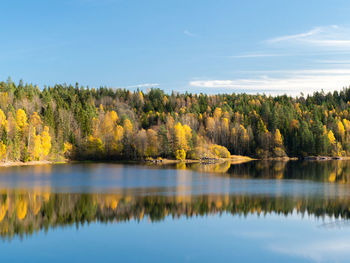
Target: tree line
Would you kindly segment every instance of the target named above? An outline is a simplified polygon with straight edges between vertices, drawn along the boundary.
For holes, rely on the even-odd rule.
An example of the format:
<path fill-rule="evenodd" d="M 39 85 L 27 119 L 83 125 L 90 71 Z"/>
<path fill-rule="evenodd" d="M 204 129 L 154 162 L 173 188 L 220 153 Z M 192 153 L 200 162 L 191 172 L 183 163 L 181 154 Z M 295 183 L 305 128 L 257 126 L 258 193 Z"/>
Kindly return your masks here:
<path fill-rule="evenodd" d="M 0 82 L 0 161 L 11 161 L 56 160 L 66 158 L 77 160 L 134 160 L 148 158 L 198 159 L 205 158 L 229 158 L 231 154 L 244 155 L 261 158 L 278 157 L 302 157 L 312 155 L 345 156 L 350 154 L 350 89 L 346 88 L 332 93 L 316 92 L 312 95 L 299 97 L 238 94 L 221 94 L 213 95 L 172 92 L 170 95 L 159 89 L 151 89 L 147 92 L 101 87 L 97 89 L 75 85 L 57 85 L 41 88 L 21 81 L 16 85 L 10 78 L 6 81 Z"/>

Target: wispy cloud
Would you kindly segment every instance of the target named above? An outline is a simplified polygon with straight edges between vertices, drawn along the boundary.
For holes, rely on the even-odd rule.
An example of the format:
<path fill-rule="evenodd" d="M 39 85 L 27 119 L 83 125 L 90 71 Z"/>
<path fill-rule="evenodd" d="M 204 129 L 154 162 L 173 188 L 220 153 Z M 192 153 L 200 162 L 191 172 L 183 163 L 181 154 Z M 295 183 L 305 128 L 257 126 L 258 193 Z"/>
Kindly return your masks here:
<path fill-rule="evenodd" d="M 184 32 L 183 33 L 188 36 L 191 37 L 197 37 L 197 34 L 195 34 L 191 32 L 188 30 L 184 30 Z"/>
<path fill-rule="evenodd" d="M 246 53 L 244 54 L 236 55 L 232 56 L 228 56 L 228 57 L 233 58 L 257 58 L 274 57 L 289 56 L 289 54 L 283 53 Z"/>
<path fill-rule="evenodd" d="M 293 35 L 289 35 L 273 38 L 266 41 L 269 43 L 275 43 L 284 41 L 295 40 L 299 40 L 307 38 L 315 35 L 323 31 L 322 30 L 320 27 L 317 27 L 307 32 Z"/>
<path fill-rule="evenodd" d="M 143 84 L 138 84 L 124 87 L 129 89 L 136 88 L 152 88 L 160 86 L 160 84 L 156 83 L 141 83 Z"/>
<path fill-rule="evenodd" d="M 268 44 L 295 44 L 313 46 L 333 48 L 341 48 L 345 49 L 350 50 L 350 28 L 340 26 L 336 25 L 330 25 L 332 26 L 316 27 L 306 32 L 300 33 L 298 34 L 288 35 L 272 38 L 265 41 Z"/>
<path fill-rule="evenodd" d="M 189 86 L 197 88 L 206 89 L 206 93 L 210 90 L 215 90 L 215 92 L 235 92 L 258 93 L 264 93 L 274 95 L 280 94 L 299 95 L 301 91 L 305 94 L 309 94 L 322 89 L 326 92 L 335 90 L 339 90 L 350 84 L 350 69 L 314 69 L 316 70 L 270 71 L 260 72 L 264 75 L 260 75 L 257 77 L 220 80 L 221 79 L 209 80 L 194 80 L 189 82 Z"/>

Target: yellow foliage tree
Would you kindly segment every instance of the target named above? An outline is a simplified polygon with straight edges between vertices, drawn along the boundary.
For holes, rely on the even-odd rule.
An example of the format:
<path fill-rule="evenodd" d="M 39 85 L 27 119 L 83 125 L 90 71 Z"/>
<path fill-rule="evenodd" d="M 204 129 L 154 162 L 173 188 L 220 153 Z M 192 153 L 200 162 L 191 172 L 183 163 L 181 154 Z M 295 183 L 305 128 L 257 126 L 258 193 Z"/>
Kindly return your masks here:
<path fill-rule="evenodd" d="M 186 135 L 186 129 L 188 130 L 187 128 L 183 127 L 186 126 L 190 129 L 187 125 L 185 125 L 184 126 L 179 122 L 174 126 L 175 144 L 176 151 L 177 150 L 183 150 L 186 152 L 188 149 L 188 145 Z"/>
<path fill-rule="evenodd" d="M 346 119 L 343 119 L 344 129 L 345 127 L 346 132 L 349 132 L 350 130 L 350 121 Z"/>
<path fill-rule="evenodd" d="M 276 129 L 274 136 L 274 141 L 277 146 L 282 146 L 283 144 L 283 140 L 279 129 Z"/>
<path fill-rule="evenodd" d="M 2 160 L 6 157 L 7 151 L 6 145 L 2 142 L 4 141 L 0 141 L 0 160 Z"/>
<path fill-rule="evenodd" d="M 5 127 L 7 126 L 7 122 L 6 117 L 3 111 L 0 109 L 0 125 L 1 127 Z"/>
<path fill-rule="evenodd" d="M 157 132 L 152 129 L 148 129 L 147 132 L 147 143 L 146 154 L 148 157 L 153 156 L 157 156 L 158 152 L 158 148 L 157 145 L 158 143 Z"/>
<path fill-rule="evenodd" d="M 35 160 L 40 160 L 42 153 L 43 149 L 42 147 L 42 143 L 41 136 L 39 134 L 37 135 L 34 134 L 34 146 L 32 152 L 32 159 Z"/>
<path fill-rule="evenodd" d="M 41 136 L 42 146 L 42 156 L 45 157 L 49 154 L 51 147 L 51 137 L 49 133 L 49 127 L 47 126 L 45 126 Z"/>
<path fill-rule="evenodd" d="M 336 140 L 333 132 L 332 131 L 331 129 L 328 133 L 328 138 L 331 144 L 335 144 L 336 142 Z"/>
<path fill-rule="evenodd" d="M 39 125 L 43 124 L 42 123 L 41 119 L 37 112 L 35 112 L 31 115 L 30 120 L 30 125 L 36 128 L 37 129 Z"/>
<path fill-rule="evenodd" d="M 180 149 L 176 151 L 176 156 L 175 156 L 177 160 L 185 160 L 186 158 L 186 153 L 184 149 Z"/>
<path fill-rule="evenodd" d="M 114 128 L 116 124 L 116 119 L 117 121 L 118 117 L 114 111 L 113 110 L 114 114 L 110 113 L 112 112 L 107 112 L 104 116 L 102 123 L 100 128 L 102 136 L 103 135 L 108 135 L 106 136 L 113 134 Z"/>
<path fill-rule="evenodd" d="M 123 138 L 124 134 L 124 128 L 122 126 L 118 125 L 117 125 L 115 129 L 114 136 L 113 150 L 117 152 L 121 152 L 123 148 L 123 144 L 121 142 Z"/>
<path fill-rule="evenodd" d="M 65 142 L 64 145 L 63 153 L 66 154 L 67 154 L 71 151 L 73 147 L 71 143 L 67 142 Z"/>
<path fill-rule="evenodd" d="M 222 109 L 218 107 L 214 110 L 213 116 L 214 118 L 215 119 L 217 120 L 221 118 L 222 114 Z"/>
<path fill-rule="evenodd" d="M 128 119 L 126 119 L 125 118 L 123 127 L 125 135 L 131 135 L 133 130 L 133 126 L 130 120 Z"/>
<path fill-rule="evenodd" d="M 340 121 L 337 122 L 337 127 L 338 133 L 342 139 L 343 137 L 344 139 L 345 133 L 345 129 L 343 123 Z"/>
<path fill-rule="evenodd" d="M 116 112 L 115 111 L 111 111 L 110 114 L 110 116 L 113 122 L 116 123 L 119 119 L 119 118 Z"/>
<path fill-rule="evenodd" d="M 27 120 L 27 116 L 24 110 L 20 109 L 18 109 L 16 113 L 16 120 L 17 128 L 21 131 L 23 131 L 28 125 Z"/>

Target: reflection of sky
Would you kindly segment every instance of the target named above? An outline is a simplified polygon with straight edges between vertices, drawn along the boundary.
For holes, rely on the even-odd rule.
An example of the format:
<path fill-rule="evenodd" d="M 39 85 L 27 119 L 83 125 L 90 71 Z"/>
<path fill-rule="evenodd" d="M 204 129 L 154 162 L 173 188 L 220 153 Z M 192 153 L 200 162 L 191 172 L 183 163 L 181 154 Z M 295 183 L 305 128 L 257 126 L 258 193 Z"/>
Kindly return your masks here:
<path fill-rule="evenodd" d="M 212 194 L 258 194 L 278 196 L 309 196 L 332 197 L 350 197 L 350 187 L 345 184 L 333 184 L 314 181 L 300 180 L 243 179 L 226 176 L 220 176 L 207 173 L 201 173 L 190 170 L 177 170 L 172 168 L 164 169 L 155 169 L 145 166 L 132 165 L 102 164 L 83 164 L 65 165 L 20 167 L 4 168 L 0 170 L 0 184 L 1 188 L 24 188 L 29 189 L 36 188 L 50 188 L 51 192 L 90 193 L 122 193 L 126 191 L 131 194 L 150 195 L 189 195 Z"/>
<path fill-rule="evenodd" d="M 36 235 L 21 240 L 16 238 L 10 242 L 3 242 L 0 246 L 0 252 L 3 262 L 69 262 L 73 261 L 78 262 L 270 262 L 347 262 L 350 255 L 350 228 L 335 229 L 331 231 L 319 225 L 333 220 L 329 218 L 322 220 L 311 217 L 302 217 L 296 214 L 287 217 L 273 214 L 265 216 L 249 215 L 245 217 L 223 214 L 192 218 L 182 217 L 174 221 L 169 217 L 164 221 L 152 223 L 146 219 L 140 222 L 133 221 L 125 223 L 98 224 L 94 223 L 80 227 L 78 232 L 74 227 L 66 227 L 62 229 L 49 230 L 48 234 L 41 232 Z"/>
<path fill-rule="evenodd" d="M 118 222 L 108 223 L 94 222 L 80 226 L 78 231 L 74 226 L 66 226 L 62 228 L 49 228 L 48 233 L 41 232 L 21 239 L 17 236 L 10 242 L 0 242 L 1 262 L 147 262 L 309 262 L 347 262 L 350 257 L 350 228 L 346 221 L 340 221 L 328 216 L 316 217 L 296 212 L 295 205 L 299 196 L 301 200 L 310 200 L 310 207 L 318 197 L 336 197 L 346 205 L 350 192 L 350 188 L 346 185 L 303 180 L 242 179 L 226 176 L 195 172 L 190 170 L 154 169 L 143 166 L 128 166 L 109 164 L 75 164 L 34 167 L 17 167 L 0 169 L 0 189 L 45 189 L 49 192 L 59 192 L 120 193 L 130 195 L 157 195 L 161 194 L 179 197 L 183 195 L 216 193 L 223 195 L 229 194 L 240 196 L 263 195 L 277 197 L 289 196 L 293 199 L 294 211 L 286 216 L 273 213 L 263 214 L 232 215 L 224 213 L 208 214 L 204 216 L 187 217 L 184 211 L 179 219 L 169 216 L 162 222 L 149 222 L 146 215 L 143 221 Z M 249 208 L 249 203 L 245 206 L 243 200 L 241 209 Z M 190 199 L 184 199 L 186 205 L 190 204 Z M 326 198 L 320 203 L 330 200 Z"/>

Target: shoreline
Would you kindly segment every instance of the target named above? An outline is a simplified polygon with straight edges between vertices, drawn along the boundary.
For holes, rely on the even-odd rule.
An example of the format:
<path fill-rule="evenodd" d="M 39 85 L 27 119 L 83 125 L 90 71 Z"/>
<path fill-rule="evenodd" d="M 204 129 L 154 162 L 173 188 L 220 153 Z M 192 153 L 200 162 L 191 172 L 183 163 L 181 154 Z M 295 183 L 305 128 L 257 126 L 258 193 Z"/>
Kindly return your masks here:
<path fill-rule="evenodd" d="M 218 163 L 229 162 L 232 164 L 239 164 L 248 162 L 253 161 L 279 161 L 283 162 L 294 161 L 332 161 L 330 160 L 338 161 L 336 160 L 343 161 L 350 160 L 350 156 L 337 157 L 325 156 L 318 156 L 296 157 L 279 157 L 260 159 L 248 157 L 249 156 L 232 155 L 231 158 L 226 158 L 204 159 L 199 160 L 189 159 L 183 160 L 169 159 L 165 158 L 161 159 L 135 160 L 129 162 L 134 163 L 140 164 L 144 163 L 149 164 L 162 165 L 182 163 L 190 164 L 194 163 L 207 164 L 214 164 Z M 51 165 L 56 164 L 79 163 L 89 162 L 98 163 L 102 163 L 107 161 L 94 161 L 86 160 L 82 161 L 66 160 L 60 161 L 34 161 L 26 162 L 16 161 L 0 162 L 0 167 L 13 167 L 20 166 Z M 124 163 L 125 161 L 121 160 L 119 161 L 113 161 L 113 163 Z"/>
<path fill-rule="evenodd" d="M 41 165 L 45 165 L 60 164 L 67 163 L 70 161 L 36 161 L 24 162 L 18 161 L 12 162 L 14 161 L 11 161 L 7 162 L 0 162 L 0 167 L 7 167 L 24 166 L 28 166 Z"/>

